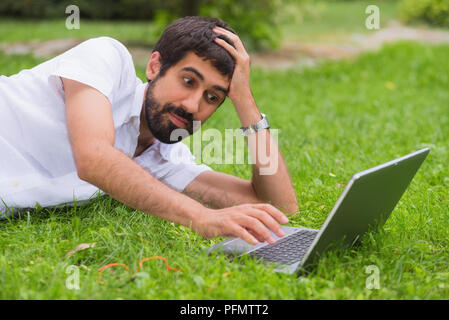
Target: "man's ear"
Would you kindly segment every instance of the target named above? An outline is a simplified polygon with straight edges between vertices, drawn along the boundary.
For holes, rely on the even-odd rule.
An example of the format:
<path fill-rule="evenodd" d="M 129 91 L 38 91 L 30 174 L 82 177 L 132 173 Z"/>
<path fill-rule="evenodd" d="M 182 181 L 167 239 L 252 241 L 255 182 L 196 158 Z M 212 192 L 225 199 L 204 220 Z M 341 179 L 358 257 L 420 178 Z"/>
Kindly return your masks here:
<path fill-rule="evenodd" d="M 147 80 L 151 80 L 155 79 L 161 68 L 161 56 L 159 52 L 155 51 L 156 52 L 153 52 L 147 65 L 146 72 L 146 76 Z"/>

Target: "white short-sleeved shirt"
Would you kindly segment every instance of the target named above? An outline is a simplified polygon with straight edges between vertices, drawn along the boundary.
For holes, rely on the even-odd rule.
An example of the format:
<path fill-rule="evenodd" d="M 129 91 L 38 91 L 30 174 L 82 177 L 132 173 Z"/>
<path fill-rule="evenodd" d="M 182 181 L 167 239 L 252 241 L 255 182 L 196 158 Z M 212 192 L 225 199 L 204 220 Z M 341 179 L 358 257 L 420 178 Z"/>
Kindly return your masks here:
<path fill-rule="evenodd" d="M 65 117 L 64 89 L 60 77 L 75 80 L 95 88 L 107 97 L 111 104 L 115 133 L 115 147 L 131 157 L 135 152 L 139 134 L 140 116 L 146 84 L 137 78 L 131 56 L 126 48 L 119 41 L 106 37 L 100 37 L 86 41 L 58 56 L 33 68 L 8 77 L 0 76 L 0 213 L 7 214 L 11 213 L 11 209 L 34 207 L 38 202 L 42 207 L 87 200 L 98 192 L 98 188 L 78 178 L 77 172 L 69 140 Z M 204 165 L 196 165 L 189 149 L 181 142 L 170 145 L 162 143 L 157 141 L 134 160 L 158 179 L 180 192 L 200 173 L 211 168 Z"/>

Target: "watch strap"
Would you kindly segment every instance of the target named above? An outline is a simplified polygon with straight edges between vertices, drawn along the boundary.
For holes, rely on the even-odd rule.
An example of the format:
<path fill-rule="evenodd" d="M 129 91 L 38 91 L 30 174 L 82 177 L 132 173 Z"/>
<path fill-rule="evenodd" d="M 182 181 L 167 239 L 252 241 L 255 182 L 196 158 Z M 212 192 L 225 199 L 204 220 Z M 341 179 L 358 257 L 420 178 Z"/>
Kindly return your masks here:
<path fill-rule="evenodd" d="M 241 128 L 243 136 L 247 136 L 251 134 L 255 133 L 264 129 L 266 129 L 270 128 L 270 125 L 267 118 L 265 114 L 261 113 L 262 117 L 262 119 L 256 123 L 248 127 L 243 127 Z"/>

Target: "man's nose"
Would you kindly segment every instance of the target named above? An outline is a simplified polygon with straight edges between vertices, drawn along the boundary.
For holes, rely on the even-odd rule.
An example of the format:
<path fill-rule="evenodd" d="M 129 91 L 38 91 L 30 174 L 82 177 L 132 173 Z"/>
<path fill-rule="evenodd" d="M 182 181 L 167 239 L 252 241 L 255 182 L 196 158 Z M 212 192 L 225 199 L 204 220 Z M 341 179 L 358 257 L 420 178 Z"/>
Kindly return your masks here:
<path fill-rule="evenodd" d="M 193 114 L 198 112 L 199 110 L 200 101 L 202 97 L 202 94 L 199 90 L 198 92 L 192 93 L 187 96 L 182 102 L 182 104 L 186 112 Z"/>

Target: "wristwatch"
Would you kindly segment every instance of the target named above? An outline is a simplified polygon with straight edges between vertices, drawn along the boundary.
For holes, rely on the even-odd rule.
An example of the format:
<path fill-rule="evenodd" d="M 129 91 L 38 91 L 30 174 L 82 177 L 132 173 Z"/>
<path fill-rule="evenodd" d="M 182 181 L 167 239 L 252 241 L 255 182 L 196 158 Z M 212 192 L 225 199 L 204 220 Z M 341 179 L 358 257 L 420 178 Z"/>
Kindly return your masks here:
<path fill-rule="evenodd" d="M 256 132 L 261 131 L 261 130 L 270 128 L 270 125 L 267 119 L 265 114 L 261 113 L 262 117 L 262 119 L 255 124 L 252 125 L 248 127 L 243 127 L 241 128 L 243 136 L 247 136 Z"/>

